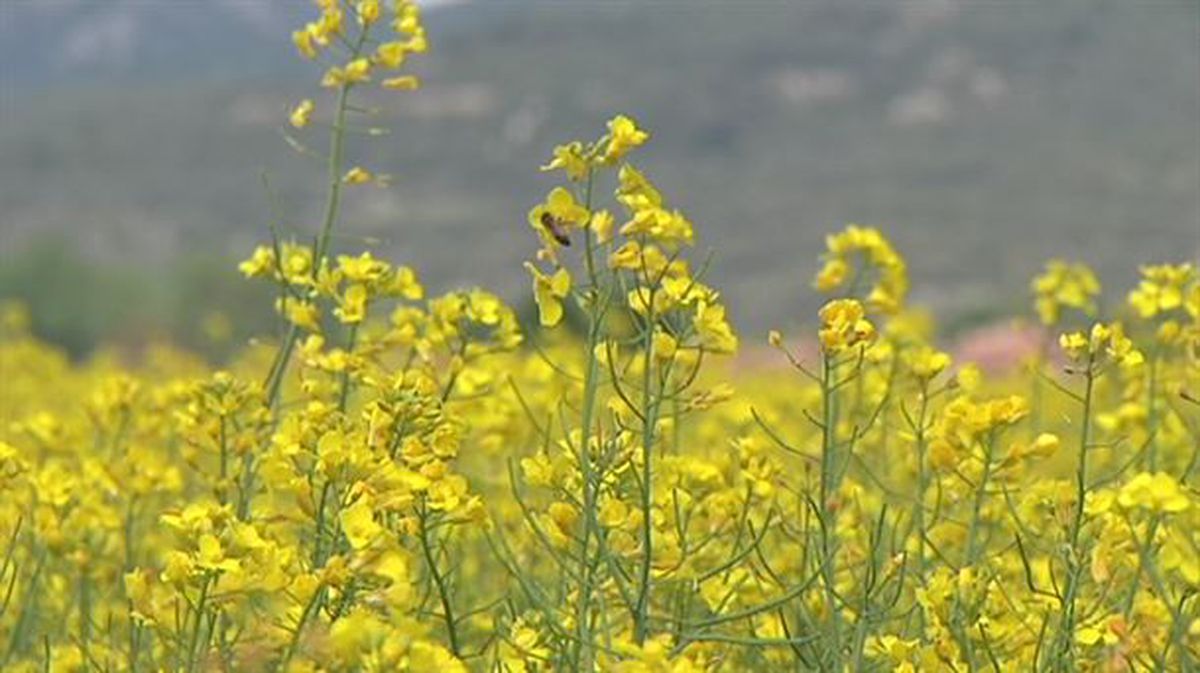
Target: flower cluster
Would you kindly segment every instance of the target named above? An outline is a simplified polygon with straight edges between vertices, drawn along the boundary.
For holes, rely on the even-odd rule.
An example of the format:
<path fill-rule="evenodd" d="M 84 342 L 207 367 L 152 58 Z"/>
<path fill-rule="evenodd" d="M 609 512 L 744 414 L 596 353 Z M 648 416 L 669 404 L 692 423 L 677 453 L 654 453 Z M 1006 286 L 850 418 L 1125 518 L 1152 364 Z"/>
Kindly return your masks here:
<path fill-rule="evenodd" d="M 828 293 L 841 292 L 853 297 L 862 292 L 872 309 L 887 314 L 896 313 L 903 304 L 908 290 L 907 265 L 888 240 L 876 228 L 850 225 L 840 232 L 826 237 L 827 251 L 814 281 L 817 290 Z"/>
<path fill-rule="evenodd" d="M 556 147 L 546 170 L 562 170 L 569 182 L 579 187 L 580 195 L 563 185 L 552 189 L 544 201 L 531 208 L 527 219 L 541 242 L 537 259 L 554 267 L 553 271 L 542 271 L 535 263 L 527 262 L 543 327 L 557 326 L 564 314 L 563 303 L 572 296 L 572 272 L 561 254 L 582 231 L 584 252 L 578 273 L 588 275 L 588 285 L 576 299 L 586 309 L 604 300 L 597 280 L 604 271 L 611 282 L 604 291 L 624 288 L 624 300 L 633 320 L 658 325 L 653 334 L 660 345 L 659 355 L 678 351 L 730 353 L 736 350 L 738 341 L 727 319 L 718 293 L 694 275 L 682 252 L 695 241 L 693 225 L 681 211 L 669 208 L 661 192 L 633 165 L 624 161 L 628 153 L 646 142 L 650 134 L 638 128 L 633 120 L 621 114 L 608 122 L 608 133 L 590 144 L 577 141 Z M 593 204 L 594 186 L 615 169 L 617 182 L 614 196 L 626 219 L 619 227 L 612 211 Z"/>
<path fill-rule="evenodd" d="M 865 317 L 865 311 L 861 303 L 852 299 L 831 300 L 819 312 L 821 324 L 819 339 L 822 349 L 827 353 L 837 353 L 861 344 L 870 343 L 876 336 L 874 325 Z"/>
<path fill-rule="evenodd" d="M 1046 325 L 1057 324 L 1060 320 L 1064 309 L 1073 309 L 1082 313 L 1086 316 L 1094 316 L 1097 310 L 1096 299 L 1100 292 L 1100 284 L 1094 273 L 1087 265 L 1080 263 L 1071 263 L 1058 259 L 1047 261 L 1044 271 L 1032 280 L 1031 289 L 1034 295 L 1034 305 L 1040 321 Z"/>
<path fill-rule="evenodd" d="M 322 79 L 322 86 L 334 88 L 371 81 L 374 71 L 389 72 L 399 70 L 411 54 L 424 54 L 428 48 L 426 33 L 421 21 L 419 7 L 410 0 L 393 1 L 388 23 L 393 34 L 386 41 L 376 36 L 374 53 L 366 53 L 365 48 L 370 41 L 368 30 L 386 19 L 383 0 L 358 0 L 348 7 L 338 0 L 317 0 L 320 17 L 292 33 L 292 40 L 300 54 L 309 59 L 315 59 L 323 52 L 347 49 L 348 60 L 342 65 L 328 67 Z M 411 89 L 416 87 L 417 81 L 413 75 L 385 77 L 380 84 L 384 89 Z M 357 34 L 347 30 L 345 17 L 348 8 L 357 24 Z"/>
<path fill-rule="evenodd" d="M 1064 333 L 1060 336 L 1059 343 L 1064 352 L 1071 361 L 1094 363 L 1105 361 L 1110 361 L 1124 367 L 1135 367 L 1145 362 L 1142 353 L 1136 349 L 1131 339 L 1125 335 L 1125 331 L 1120 323 L 1095 323 L 1089 333 L 1079 332 Z"/>

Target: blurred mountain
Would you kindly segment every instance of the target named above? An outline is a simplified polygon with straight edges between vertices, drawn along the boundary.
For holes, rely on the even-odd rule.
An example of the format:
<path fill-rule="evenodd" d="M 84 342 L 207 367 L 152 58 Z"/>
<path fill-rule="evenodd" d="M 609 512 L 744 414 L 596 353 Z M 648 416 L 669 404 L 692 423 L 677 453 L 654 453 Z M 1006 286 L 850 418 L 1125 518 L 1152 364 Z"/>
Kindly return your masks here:
<path fill-rule="evenodd" d="M 8 86 L 48 84 L 56 86 L 81 84 L 99 78 L 111 83 L 161 79 L 229 77 L 299 71 L 299 65 L 292 55 L 288 31 L 280 27 L 299 25 L 312 16 L 312 3 L 305 0 L 4 0 L 0 5 L 0 58 L 5 65 L 3 75 Z M 435 0 L 422 5 L 434 9 L 462 3 L 468 0 Z"/>
<path fill-rule="evenodd" d="M 4 0 L 0 7 L 0 51 L 6 82 L 10 85 L 75 85 L 100 79 L 105 81 L 189 77 L 218 73 L 233 76 L 250 70 L 264 73 L 285 66 L 287 37 L 277 27 L 300 20 L 306 7 L 301 3 L 236 0 Z"/>
<path fill-rule="evenodd" d="M 1050 3 L 969 0 L 744 2 L 480 0 L 446 4 L 427 13 L 433 50 L 416 65 L 428 85 L 420 92 L 376 100 L 393 135 L 355 145 L 363 164 L 396 177 L 389 190 L 363 191 L 352 197 L 338 245 L 355 249 L 378 239 L 395 258 L 414 263 L 435 287 L 478 282 L 525 300 L 520 261 L 533 246 L 523 215 L 552 182 L 537 170 L 556 141 L 596 135 L 612 112 L 629 112 L 654 134 L 640 160 L 669 196 L 698 223 L 703 250 L 716 249 L 712 283 L 727 290 L 738 323 L 751 330 L 800 322 L 815 305 L 808 285 L 824 233 L 853 220 L 885 228 L 911 260 L 915 299 L 934 306 L 960 324 L 1021 309 L 1027 278 L 1052 254 L 1096 264 L 1110 289 L 1126 287 L 1140 262 L 1194 258 L 1200 251 L 1200 8 L 1194 0 L 1066 0 Z M 319 209 L 320 167 L 290 151 L 278 132 L 289 102 L 318 94 L 316 69 L 294 55 L 287 35 L 313 12 L 308 2 L 253 0 L 0 0 L 0 246 L 8 253 L 0 293 L 30 295 L 24 250 L 53 236 L 94 264 L 143 269 L 165 280 L 183 257 L 203 257 L 218 269 L 264 236 L 270 209 L 260 176 L 266 171 L 297 237 L 306 238 Z"/>

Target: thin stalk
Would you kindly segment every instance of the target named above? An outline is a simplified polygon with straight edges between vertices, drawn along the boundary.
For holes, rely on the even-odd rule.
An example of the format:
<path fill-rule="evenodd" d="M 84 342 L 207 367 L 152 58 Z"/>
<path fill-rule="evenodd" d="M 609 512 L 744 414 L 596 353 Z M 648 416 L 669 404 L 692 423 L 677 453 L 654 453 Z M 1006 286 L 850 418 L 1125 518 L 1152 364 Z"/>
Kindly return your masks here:
<path fill-rule="evenodd" d="M 186 669 L 189 673 L 194 670 L 196 655 L 196 651 L 203 622 L 204 612 L 207 603 L 208 593 L 212 580 L 212 575 L 206 575 L 202 584 L 200 594 L 195 608 L 194 623 L 187 650 L 187 660 Z"/>
<path fill-rule="evenodd" d="M 1068 577 L 1063 599 L 1063 617 L 1057 635 L 1057 652 L 1053 665 L 1056 670 L 1072 670 L 1074 666 L 1074 652 L 1073 641 L 1076 621 L 1077 597 L 1083 573 L 1083 558 L 1078 546 L 1081 529 L 1084 522 L 1085 501 L 1088 488 L 1087 479 L 1087 460 L 1090 443 L 1091 414 L 1096 373 L 1094 355 L 1090 355 L 1087 364 L 1076 475 L 1076 499 L 1073 517 L 1070 525 L 1067 551 L 1068 557 Z"/>
<path fill-rule="evenodd" d="M 1159 360 L 1156 348 L 1154 353 L 1150 355 L 1147 396 L 1147 412 L 1146 427 L 1149 434 L 1147 439 L 1146 458 L 1149 471 L 1154 472 L 1157 468 L 1157 443 L 1156 439 L 1157 433 L 1157 409 L 1156 390 L 1158 383 L 1158 370 Z"/>
<path fill-rule="evenodd" d="M 285 652 L 276 668 L 277 671 L 286 671 L 298 647 L 301 635 L 305 627 L 308 620 L 320 601 L 325 590 L 325 586 L 321 586 L 314 591 L 312 596 L 305 606 L 301 614 Z"/>
<path fill-rule="evenodd" d="M 589 322 L 586 346 L 586 364 L 582 407 L 580 412 L 581 432 L 579 458 L 583 481 L 583 529 L 581 535 L 581 557 L 584 561 L 583 575 L 576 618 L 576 670 L 590 671 L 594 668 L 591 651 L 590 618 L 592 591 L 592 565 L 586 563 L 592 535 L 598 535 L 596 516 L 596 498 L 593 472 L 589 450 L 597 397 L 599 366 L 595 351 L 601 340 L 603 314 L 608 309 L 595 300 L 588 304 Z M 585 231 L 585 265 L 592 289 L 599 295 L 599 286 L 596 268 L 593 238 L 590 231 Z M 592 206 L 593 173 L 589 170 L 585 190 L 584 207 L 590 211 Z"/>
<path fill-rule="evenodd" d="M 447 584 L 438 567 L 430 545 L 427 526 L 428 512 L 423 512 L 420 518 L 419 537 L 424 558 L 437 590 L 443 611 L 443 617 L 446 627 L 450 650 L 456 658 L 461 658 L 457 628 Z"/>
<path fill-rule="evenodd" d="M 643 348 L 645 358 L 642 385 L 643 428 L 642 441 L 643 460 L 642 465 L 642 556 L 639 580 L 639 588 L 634 617 L 635 643 L 640 645 L 644 642 L 648 629 L 647 619 L 652 579 L 651 572 L 653 556 L 653 517 L 652 462 L 655 427 L 659 404 L 658 394 L 652 393 L 655 318 L 654 309 L 654 290 L 651 288 Z"/>
<path fill-rule="evenodd" d="M 351 388 L 351 378 L 349 369 L 342 372 L 338 408 L 340 412 L 345 412 Z M 359 324 L 353 324 L 349 329 L 346 348 L 347 354 L 352 354 L 354 348 L 356 344 Z"/>
<path fill-rule="evenodd" d="M 916 438 L 917 470 L 917 494 L 914 514 L 917 533 L 917 555 L 916 564 L 918 585 L 924 586 L 926 579 L 926 548 L 927 526 L 925 514 L 925 495 L 929 487 L 929 477 L 926 461 L 927 446 L 926 439 L 926 418 L 928 411 L 928 382 L 923 381 L 921 388 L 921 399 L 917 422 L 917 426 L 914 430 Z M 917 610 L 917 616 L 919 637 L 925 641 L 925 617 L 924 610 Z"/>
<path fill-rule="evenodd" d="M 833 387 L 834 364 L 826 353 L 822 358 L 822 377 L 821 381 L 822 399 L 822 448 L 820 481 L 819 526 L 821 557 L 819 561 L 830 631 L 828 653 L 833 659 L 830 670 L 842 671 L 841 630 L 841 617 L 836 594 L 837 550 L 836 514 L 831 506 L 830 500 L 836 488 L 834 469 L 836 444 L 836 392 Z"/>
<path fill-rule="evenodd" d="M 349 94 L 353 87 L 353 83 L 344 83 L 339 89 L 333 121 L 330 131 L 330 150 L 327 160 L 327 195 L 325 212 L 318 240 L 315 244 L 312 263 L 314 272 L 319 271 L 329 248 L 332 231 L 336 221 L 341 198 L 344 146 L 346 127 L 345 123 L 349 105 Z M 299 335 L 299 327 L 293 323 L 289 328 L 282 347 L 265 385 L 268 406 L 274 407 L 277 403 L 282 382 Z M 351 52 L 351 59 L 356 58 L 366 40 L 368 30 L 364 28 Z"/>

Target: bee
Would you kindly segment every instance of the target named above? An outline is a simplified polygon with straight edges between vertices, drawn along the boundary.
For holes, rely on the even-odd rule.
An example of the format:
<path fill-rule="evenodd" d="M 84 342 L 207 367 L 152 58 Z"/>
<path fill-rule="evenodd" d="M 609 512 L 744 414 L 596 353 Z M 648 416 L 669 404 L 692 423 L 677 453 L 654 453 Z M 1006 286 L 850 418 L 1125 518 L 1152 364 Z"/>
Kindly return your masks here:
<path fill-rule="evenodd" d="M 561 246 L 570 246 L 571 242 L 564 228 L 565 224 L 562 220 L 548 212 L 546 212 L 541 215 L 540 221 L 542 225 Z"/>

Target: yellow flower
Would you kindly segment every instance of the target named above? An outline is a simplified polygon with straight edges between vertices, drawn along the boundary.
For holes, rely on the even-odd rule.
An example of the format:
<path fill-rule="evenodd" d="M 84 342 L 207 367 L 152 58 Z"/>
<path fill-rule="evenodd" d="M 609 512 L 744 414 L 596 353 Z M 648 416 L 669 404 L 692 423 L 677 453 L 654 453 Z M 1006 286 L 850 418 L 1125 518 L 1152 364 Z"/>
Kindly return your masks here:
<path fill-rule="evenodd" d="M 583 155 L 583 147 L 581 142 L 576 141 L 565 145 L 559 145 L 554 148 L 552 161 L 540 168 L 544 171 L 556 170 L 560 168 L 564 170 L 569 180 L 579 181 L 588 175 L 589 163 Z"/>
<path fill-rule="evenodd" d="M 320 332 L 320 311 L 316 305 L 309 301 L 287 296 L 278 300 L 277 308 L 289 322 L 314 332 Z"/>
<path fill-rule="evenodd" d="M 355 6 L 356 13 L 361 24 L 366 25 L 370 25 L 379 19 L 381 12 L 381 8 L 379 0 L 358 0 Z"/>
<path fill-rule="evenodd" d="M 343 67 L 332 66 L 328 69 L 320 82 L 323 87 L 332 88 L 364 82 L 370 80 L 370 60 L 364 57 L 360 57 L 351 61 Z"/>
<path fill-rule="evenodd" d="M 1058 323 L 1063 307 L 1074 308 L 1089 316 L 1094 314 L 1096 310 L 1095 300 L 1100 291 L 1100 285 L 1093 271 L 1083 263 L 1069 263 L 1062 260 L 1055 259 L 1047 262 L 1044 272 L 1033 279 L 1031 285 L 1036 310 L 1042 323 L 1048 325 Z"/>
<path fill-rule="evenodd" d="M 406 52 L 404 43 L 394 41 L 381 43 L 376 49 L 374 58 L 376 62 L 385 67 L 393 69 L 400 68 L 406 58 Z"/>
<path fill-rule="evenodd" d="M 618 498 L 608 498 L 601 502 L 598 514 L 598 519 L 601 524 L 609 528 L 615 528 L 624 525 L 628 519 L 629 509 L 627 505 Z"/>
<path fill-rule="evenodd" d="M 1117 498 L 1118 504 L 1127 509 L 1142 508 L 1165 513 L 1176 513 L 1186 511 L 1192 503 L 1178 481 L 1170 475 L 1164 472 L 1150 473 L 1143 472 L 1136 475 L 1120 489 Z"/>
<path fill-rule="evenodd" d="M 428 492 L 428 502 L 431 509 L 442 511 L 456 510 L 466 499 L 468 487 L 466 479 L 460 475 L 454 474 L 435 481 L 430 486 Z"/>
<path fill-rule="evenodd" d="M 837 299 L 829 302 L 818 312 L 821 323 L 819 338 L 823 351 L 834 354 L 854 346 L 871 342 L 875 337 L 875 327 L 865 316 L 865 310 L 859 301 L 851 299 Z"/>
<path fill-rule="evenodd" d="M 1059 340 L 1059 345 L 1069 359 L 1077 361 L 1083 358 L 1088 352 L 1088 339 L 1084 336 L 1082 332 L 1073 332 L 1060 335 Z"/>
<path fill-rule="evenodd" d="M 1050 433 L 1041 433 L 1035 439 L 1031 447 L 1032 452 L 1037 455 L 1047 457 L 1057 452 L 1060 446 L 1061 442 L 1057 435 Z"/>
<path fill-rule="evenodd" d="M 342 179 L 345 184 L 362 184 L 370 182 L 373 178 L 372 174 L 365 169 L 355 166 L 348 170 Z"/>
<path fill-rule="evenodd" d="M 905 640 L 893 635 L 883 635 L 871 639 L 868 644 L 868 649 L 876 656 L 887 658 L 892 663 L 898 665 L 905 663 L 915 654 L 920 642 L 919 640 Z"/>
<path fill-rule="evenodd" d="M 548 514 L 550 519 L 564 535 L 570 535 L 578 519 L 578 510 L 569 504 L 564 502 L 553 502 L 548 509 Z"/>
<path fill-rule="evenodd" d="M 981 408 L 986 417 L 986 427 L 997 427 L 1003 425 L 1012 425 L 1029 414 L 1029 405 L 1023 397 L 1015 395 L 1005 397 L 987 402 Z"/>
<path fill-rule="evenodd" d="M 608 261 L 609 268 L 615 269 L 638 270 L 642 267 L 642 262 L 643 256 L 642 247 L 636 240 L 631 240 L 624 243 L 610 254 Z"/>
<path fill-rule="evenodd" d="M 635 212 L 647 208 L 660 208 L 663 204 L 662 196 L 643 174 L 629 164 L 623 164 L 618 171 L 618 179 L 617 200 L 630 210 Z"/>
<path fill-rule="evenodd" d="M 420 81 L 418 77 L 411 75 L 407 75 L 390 78 L 386 78 L 381 82 L 381 86 L 385 89 L 402 91 L 403 90 L 414 90 L 420 87 Z"/>
<path fill-rule="evenodd" d="M 233 571 L 238 569 L 239 565 L 236 560 L 226 557 L 221 544 L 217 537 L 211 534 L 205 533 L 200 536 L 197 543 L 196 567 L 206 570 L 215 571 Z"/>
<path fill-rule="evenodd" d="M 338 307 L 334 309 L 334 313 L 342 323 L 349 324 L 360 323 L 365 319 L 369 294 L 367 289 L 362 283 L 348 286 L 340 299 Z"/>
<path fill-rule="evenodd" d="M 1135 347 L 1131 339 L 1126 336 L 1120 323 L 1095 323 L 1086 336 L 1083 332 L 1063 333 L 1059 338 L 1059 345 L 1070 360 L 1077 362 L 1087 359 L 1096 362 L 1105 357 L 1123 367 L 1132 368 L 1142 364 L 1145 358 Z"/>
<path fill-rule="evenodd" d="M 369 59 L 361 57 L 350 62 L 345 66 L 344 73 L 346 81 L 352 83 L 363 82 L 369 80 L 369 73 L 371 65 Z"/>
<path fill-rule="evenodd" d="M 343 28 L 343 13 L 338 3 L 319 0 L 322 7 L 322 12 L 316 24 L 310 24 L 315 39 L 319 39 L 321 44 L 325 44 L 332 35 L 341 33 Z"/>
<path fill-rule="evenodd" d="M 571 192 L 562 187 L 555 187 L 548 195 L 545 202 L 537 205 L 528 213 L 528 222 L 537 233 L 547 248 L 552 249 L 564 245 L 569 245 L 566 229 L 583 225 L 590 217 L 588 210 L 577 202 Z"/>
<path fill-rule="evenodd" d="M 346 280 L 353 282 L 376 282 L 386 276 L 390 269 L 387 263 L 376 259 L 368 252 L 361 253 L 358 257 L 352 257 L 340 254 L 337 259 L 338 269 Z"/>
<path fill-rule="evenodd" d="M 340 515 L 343 531 L 347 539 L 355 550 L 361 550 L 372 544 L 383 532 L 383 528 L 374 519 L 374 514 L 367 498 L 362 497 L 343 510 Z"/>
<path fill-rule="evenodd" d="M 1189 538 L 1187 531 L 1177 526 L 1167 530 L 1166 539 L 1160 553 L 1160 559 L 1162 566 L 1165 570 L 1178 572 L 1182 579 L 1194 588 L 1200 588 L 1200 555 L 1195 548 L 1193 540 Z"/>
<path fill-rule="evenodd" d="M 1128 302 L 1142 318 L 1150 318 L 1162 313 L 1169 312 L 1183 307 L 1188 289 L 1196 280 L 1196 271 L 1193 265 L 1185 263 L 1177 265 L 1166 264 L 1145 266 L 1141 268 L 1142 279 L 1137 288 L 1129 293 Z"/>
<path fill-rule="evenodd" d="M 408 671 L 438 671 L 444 673 L 467 673 L 468 669 L 463 663 L 450 652 L 440 645 L 421 640 L 413 643 L 408 654 Z"/>
<path fill-rule="evenodd" d="M 620 234 L 627 236 L 643 235 L 670 244 L 691 244 L 694 238 L 694 231 L 691 223 L 679 210 L 671 211 L 655 207 L 648 207 L 636 211 L 628 222 L 621 227 Z"/>
<path fill-rule="evenodd" d="M 426 53 L 428 46 L 427 37 L 423 29 L 419 29 L 417 32 L 413 33 L 409 39 L 405 44 L 405 49 L 413 53 Z"/>
<path fill-rule="evenodd" d="M 424 36 L 424 30 L 421 24 L 420 11 L 419 6 L 409 0 L 405 0 L 396 4 L 396 18 L 393 23 L 393 28 L 396 32 L 416 36 Z"/>
<path fill-rule="evenodd" d="M 601 245 L 609 242 L 612 238 L 614 223 L 613 215 L 608 210 L 599 210 L 593 214 L 589 224 L 589 228 L 594 234 L 596 242 Z"/>
<path fill-rule="evenodd" d="M 269 275 L 274 272 L 276 264 L 274 250 L 266 246 L 258 246 L 254 251 L 251 257 L 238 265 L 238 270 L 247 278 L 259 277 Z"/>
<path fill-rule="evenodd" d="M 872 310 L 889 314 L 898 312 L 902 306 L 908 290 L 907 266 L 903 259 L 888 241 L 877 229 L 850 224 L 843 231 L 829 235 L 826 239 L 827 252 L 822 267 L 814 280 L 814 286 L 822 292 L 832 292 L 845 285 L 852 276 L 858 278 L 869 274 L 876 279 L 874 284 L 868 288 L 866 300 Z M 862 269 L 855 273 L 855 264 L 862 265 Z"/>
<path fill-rule="evenodd" d="M 609 136 L 608 144 L 602 157 L 603 162 L 609 164 L 615 163 L 631 150 L 645 143 L 649 137 L 648 133 L 639 129 L 634 121 L 625 115 L 618 115 L 608 122 Z"/>
<path fill-rule="evenodd" d="M 314 108 L 314 104 L 312 100 L 308 99 L 304 99 L 294 108 L 289 117 L 289 123 L 296 128 L 303 128 L 309 124 Z"/>
<path fill-rule="evenodd" d="M 317 52 L 313 37 L 313 32 L 307 29 L 297 30 L 292 33 L 292 40 L 297 49 L 305 58 L 312 59 L 316 57 Z"/>
<path fill-rule="evenodd" d="M 913 373 L 918 379 L 928 380 L 934 378 L 948 367 L 951 363 L 950 355 L 926 346 L 917 349 L 909 354 L 909 363 Z"/>
<path fill-rule="evenodd" d="M 679 345 L 677 341 L 673 336 L 660 329 L 654 332 L 652 339 L 654 357 L 662 361 L 668 362 L 674 358 Z"/>
<path fill-rule="evenodd" d="M 417 277 L 416 273 L 412 268 L 405 266 L 395 267 L 388 289 L 388 293 L 393 296 L 398 296 L 410 301 L 416 301 L 422 299 L 424 295 L 424 289 Z"/>
<path fill-rule="evenodd" d="M 539 454 L 533 457 L 521 459 L 520 464 L 525 477 L 531 485 L 538 486 L 549 486 L 553 483 L 554 469 L 553 464 L 548 457 L 543 454 Z"/>
<path fill-rule="evenodd" d="M 543 644 L 541 633 L 523 618 L 519 618 L 514 621 L 509 630 L 509 637 L 502 648 L 501 659 L 503 670 L 515 673 L 528 673 L 534 670 L 539 670 L 541 662 L 548 660 L 552 653 L 551 649 Z"/>
<path fill-rule="evenodd" d="M 1144 362 L 1144 357 L 1135 347 L 1131 339 L 1126 337 L 1120 323 L 1113 323 L 1108 340 L 1107 355 L 1123 367 L 1134 367 Z"/>
<path fill-rule="evenodd" d="M 829 292 L 841 286 L 845 281 L 849 271 L 849 267 L 843 259 L 835 257 L 827 260 L 818 273 L 814 282 L 814 286 L 820 291 L 825 292 Z"/>
<path fill-rule="evenodd" d="M 196 568 L 190 556 L 182 551 L 171 551 L 166 555 L 161 576 L 162 581 L 173 585 L 180 586 L 192 579 L 196 572 Z"/>
<path fill-rule="evenodd" d="M 725 316 L 725 310 L 723 306 L 702 301 L 697 302 L 693 322 L 701 344 L 706 350 L 717 353 L 729 354 L 735 352 L 738 346 L 738 340 Z"/>
<path fill-rule="evenodd" d="M 547 276 L 531 263 L 526 262 L 525 266 L 532 276 L 534 296 L 539 310 L 539 317 L 541 325 L 545 327 L 552 327 L 557 325 L 562 319 L 564 312 L 562 304 L 562 300 L 568 296 L 571 286 L 571 276 L 565 268 L 560 268 L 551 276 Z"/>

